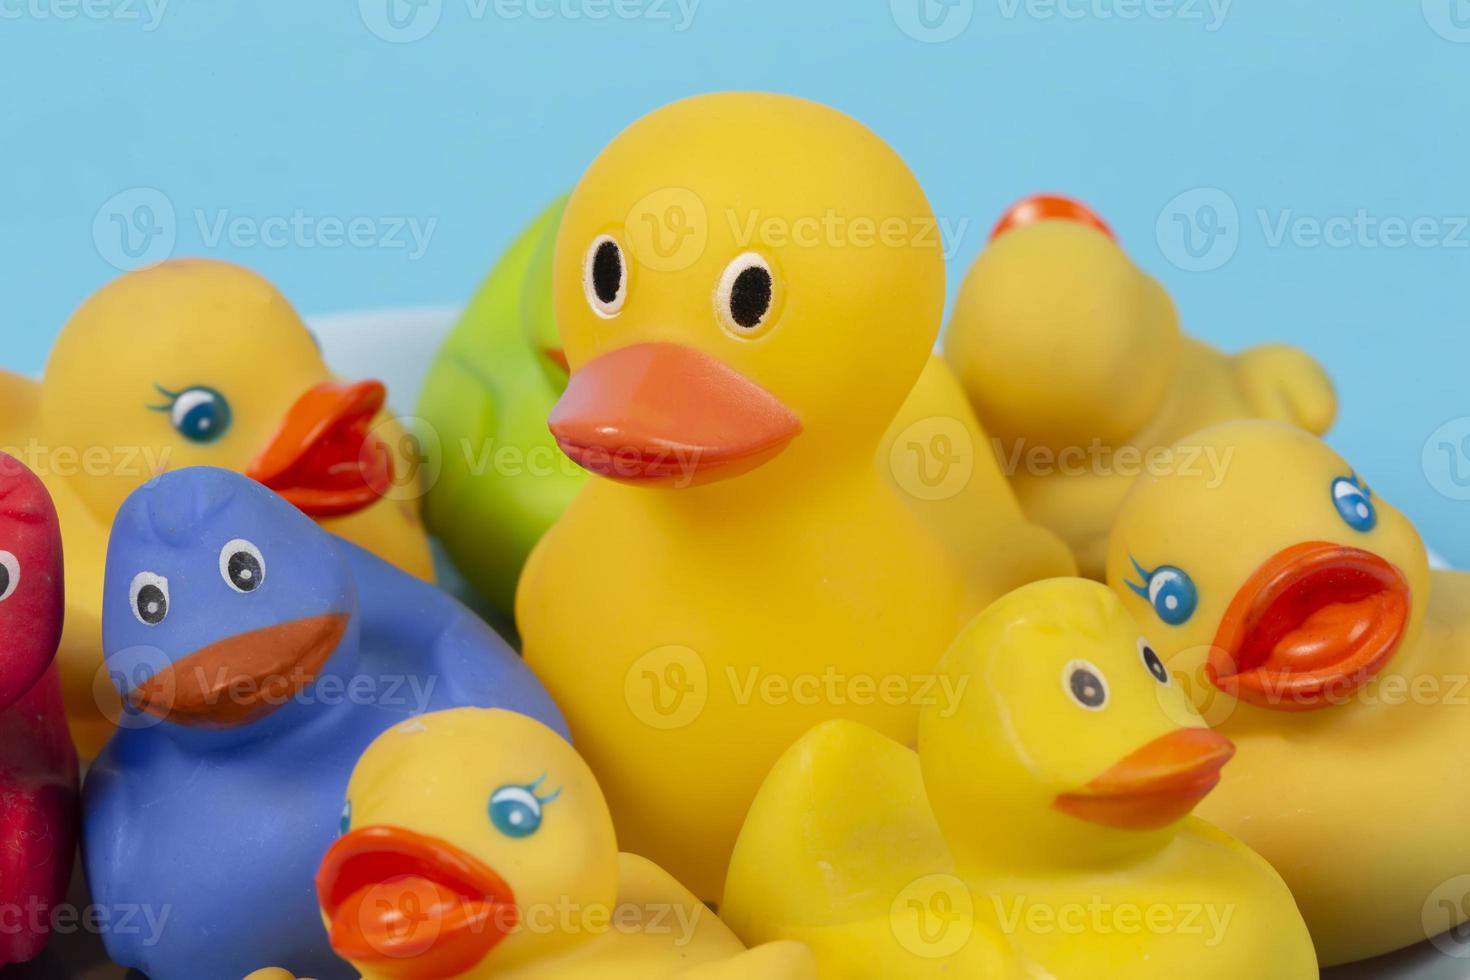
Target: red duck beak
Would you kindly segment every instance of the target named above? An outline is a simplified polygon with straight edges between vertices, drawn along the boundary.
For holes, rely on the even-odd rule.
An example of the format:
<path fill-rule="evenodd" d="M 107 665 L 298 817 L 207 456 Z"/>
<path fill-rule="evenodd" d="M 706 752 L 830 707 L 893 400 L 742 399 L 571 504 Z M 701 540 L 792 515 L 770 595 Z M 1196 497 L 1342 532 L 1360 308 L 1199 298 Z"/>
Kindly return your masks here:
<path fill-rule="evenodd" d="M 1104 826 L 1132 830 L 1159 829 L 1185 817 L 1218 783 L 1221 769 L 1236 752 L 1233 743 L 1209 728 L 1178 729 L 1142 746 L 1087 784 L 1082 790 L 1058 795 L 1054 806 L 1070 815 Z"/>
<path fill-rule="evenodd" d="M 563 451 L 586 470 L 624 482 L 640 484 L 708 482 L 751 470 L 778 454 L 802 429 L 798 417 L 778 398 L 711 355 L 670 343 L 648 343 L 622 348 L 603 355 L 575 371 L 549 418 L 549 427 Z"/>
<path fill-rule="evenodd" d="M 394 826 L 370 826 L 344 834 L 328 849 L 315 876 L 319 904 L 328 922 L 330 945 L 338 955 L 355 964 L 371 964 L 373 974 L 412 980 L 457 976 L 473 968 L 518 925 L 519 915 L 511 887 L 492 868 L 448 842 Z"/>
<path fill-rule="evenodd" d="M 1408 624 L 1412 602 L 1408 582 L 1398 569 L 1372 552 L 1325 542 L 1306 542 L 1286 549 L 1269 559 L 1242 586 L 1224 615 L 1206 666 L 1207 677 L 1221 690 L 1249 703 L 1278 710 L 1299 711 L 1328 707 L 1349 696 L 1383 668 L 1395 652 Z"/>
<path fill-rule="evenodd" d="M 387 391 L 380 381 L 321 384 L 310 389 L 293 405 L 268 445 L 247 467 L 246 475 L 272 489 L 310 516 L 320 518 L 349 514 L 375 503 L 393 483 L 393 462 L 389 448 L 370 432 L 374 417 L 382 410 Z"/>
<path fill-rule="evenodd" d="M 1116 237 L 1108 225 L 1094 212 L 1084 204 L 1068 197 L 1057 195 L 1036 195 L 1024 199 L 1011 207 L 1001 218 L 991 232 L 990 241 L 994 240 L 1007 231 L 1048 220 L 1066 220 L 1093 227 L 1115 241 Z"/>

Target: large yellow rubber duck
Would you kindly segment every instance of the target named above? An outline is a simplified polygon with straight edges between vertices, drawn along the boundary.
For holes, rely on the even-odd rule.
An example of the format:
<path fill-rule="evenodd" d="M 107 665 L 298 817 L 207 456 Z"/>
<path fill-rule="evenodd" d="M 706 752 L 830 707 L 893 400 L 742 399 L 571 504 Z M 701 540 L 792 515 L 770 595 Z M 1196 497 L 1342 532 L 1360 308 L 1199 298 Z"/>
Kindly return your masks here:
<path fill-rule="evenodd" d="M 83 756 L 93 755 L 111 730 L 115 699 L 112 681 L 97 675 L 102 663 L 100 629 L 103 567 L 109 530 L 118 507 L 133 490 L 164 470 L 207 464 L 244 472 L 285 496 L 329 529 L 421 577 L 432 578 L 432 562 L 411 486 L 412 462 L 399 455 L 406 445 L 397 424 L 383 415 L 384 387 L 378 382 L 341 383 L 332 378 L 310 333 L 284 297 L 264 279 L 240 266 L 218 261 L 182 258 L 123 275 L 90 296 L 63 326 L 39 383 L 0 371 L 0 444 L 40 474 L 57 505 L 66 546 L 66 629 L 58 658 L 69 719 Z"/>
<path fill-rule="evenodd" d="M 517 613 L 527 661 L 557 699 L 609 799 L 622 841 L 668 868 L 705 900 L 716 898 L 743 811 L 773 760 L 799 735 L 827 717 L 854 717 L 900 739 L 912 737 L 917 704 L 932 695 L 931 664 L 958 628 L 988 600 L 1025 581 L 1069 571 L 1071 558 L 1052 534 L 1025 522 L 983 445 L 959 468 L 944 433 L 964 421 L 932 413 L 955 383 L 926 369 L 944 301 L 944 266 L 928 202 L 904 163 L 870 131 L 836 111 L 800 99 L 764 94 L 718 94 L 677 102 L 634 123 L 597 158 L 571 197 L 559 232 L 554 286 L 557 318 L 572 377 L 549 422 L 562 450 L 595 474 L 532 553 L 518 590 Z M 951 473 L 960 494 L 993 487 L 948 533 L 940 533 Z M 885 436 L 909 394 L 910 423 Z M 885 443 L 899 463 L 874 463 Z M 913 484 L 919 459 L 931 483 Z"/>
<path fill-rule="evenodd" d="M 1206 718 L 1240 748 L 1229 780 L 1201 807 L 1202 814 L 1242 839 L 1274 864 L 1294 891 L 1325 965 L 1346 962 L 1401 947 L 1466 920 L 1466 904 L 1453 879 L 1470 869 L 1470 836 L 1465 833 L 1470 784 L 1444 775 L 1458 747 L 1470 741 L 1466 677 L 1470 667 L 1470 575 L 1430 571 L 1424 546 L 1410 521 L 1375 494 L 1361 475 L 1318 438 L 1287 425 L 1256 421 L 1214 426 L 1181 441 L 1176 471 L 1140 479 L 1120 513 L 1110 552 L 1107 578 L 1132 608 L 1167 665 L 1186 682 Z"/>
<path fill-rule="evenodd" d="M 799 939 L 815 951 L 824 976 L 886 977 L 1213 978 L 1316 978 L 1316 966 L 1307 930 L 1282 880 L 1260 856 L 1190 812 L 1215 786 L 1232 751 L 1230 742 L 1208 728 L 1140 635 L 1136 623 L 1106 586 L 1079 578 L 1030 584 L 998 600 L 963 630 L 938 667 L 956 697 L 921 710 L 917 752 L 853 722 L 830 722 L 813 730 L 781 757 L 755 799 L 733 856 L 721 913 L 745 940 Z"/>
<path fill-rule="evenodd" d="M 812 954 L 798 943 L 784 942 L 748 951 L 714 913 L 653 862 L 619 851 L 607 805 L 588 766 L 559 734 L 532 718 L 500 709 L 461 708 L 427 714 L 389 730 L 369 745 L 352 774 L 342 820 L 343 836 L 326 852 L 317 876 L 317 892 L 333 948 L 368 979 L 582 977 L 615 980 L 733 980 L 758 976 L 781 980 L 816 978 Z"/>
<path fill-rule="evenodd" d="M 1321 435 L 1336 415 L 1335 393 L 1321 366 L 1305 353 L 1285 345 L 1264 345 L 1230 356 L 1181 331 L 1175 306 L 1161 284 L 1134 264 L 1103 221 L 1079 202 L 1050 195 L 1025 199 L 1005 214 L 963 281 L 944 340 L 945 353 L 988 432 L 1028 516 L 1057 531 L 1072 547 L 1084 574 L 1101 579 L 1112 520 L 1133 479 L 1152 466 L 1159 450 L 1201 427 L 1230 419 L 1259 417 L 1288 421 Z"/>

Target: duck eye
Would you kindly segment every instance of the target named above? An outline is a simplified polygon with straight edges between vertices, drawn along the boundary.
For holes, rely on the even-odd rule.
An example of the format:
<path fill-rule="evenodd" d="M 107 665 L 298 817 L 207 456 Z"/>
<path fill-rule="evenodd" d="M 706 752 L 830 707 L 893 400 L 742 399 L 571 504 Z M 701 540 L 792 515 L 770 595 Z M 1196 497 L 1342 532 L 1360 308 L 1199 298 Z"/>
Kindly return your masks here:
<path fill-rule="evenodd" d="M 0 550 L 0 602 L 7 600 L 13 595 L 19 585 L 21 570 L 18 558 L 12 552 Z"/>
<path fill-rule="evenodd" d="M 220 552 L 219 561 L 220 572 L 227 585 L 237 593 L 251 593 L 264 583 L 266 573 L 265 560 L 259 548 L 249 541 L 242 539 L 234 539 L 227 543 Z"/>
<path fill-rule="evenodd" d="M 348 832 L 351 824 L 351 817 L 352 813 L 351 800 L 346 800 L 340 817 L 339 828 L 339 832 L 344 835 Z"/>
<path fill-rule="evenodd" d="M 1198 605 L 1198 591 L 1190 576 L 1180 568 L 1170 565 L 1163 565 L 1151 571 L 1144 568 L 1137 560 L 1133 559 L 1134 567 L 1142 578 L 1142 584 L 1127 582 L 1128 587 L 1152 605 L 1157 616 L 1165 623 L 1172 626 L 1179 626 L 1190 619 Z"/>
<path fill-rule="evenodd" d="M 167 616 L 169 609 L 169 583 L 165 577 L 149 572 L 142 572 L 135 576 L 131 584 L 130 593 L 130 605 L 134 615 L 143 624 L 149 626 L 159 625 Z"/>
<path fill-rule="evenodd" d="M 191 441 L 203 444 L 213 443 L 225 435 L 232 423 L 232 413 L 227 399 L 217 390 L 204 386 L 194 386 L 177 393 L 159 386 L 155 386 L 168 400 L 167 404 L 149 406 L 153 411 L 168 412 L 172 426 L 183 436 Z"/>
<path fill-rule="evenodd" d="M 1170 675 L 1156 652 L 1144 639 L 1140 638 L 1138 644 L 1140 656 L 1145 666 L 1155 679 L 1161 684 L 1167 685 L 1170 681 Z"/>
<path fill-rule="evenodd" d="M 1087 710 L 1098 711 L 1105 707 L 1108 699 L 1108 689 L 1107 684 L 1100 670 L 1091 662 L 1081 659 L 1069 661 L 1062 673 L 1063 687 L 1073 700 Z"/>
<path fill-rule="evenodd" d="M 498 830 L 509 837 L 521 838 L 534 834 L 541 824 L 543 811 L 542 807 L 543 801 L 536 796 L 530 787 L 523 785 L 508 785 L 500 788 L 492 794 L 489 807 L 491 821 Z"/>
<path fill-rule="evenodd" d="M 604 318 L 611 318 L 620 312 L 626 299 L 627 289 L 627 267 L 623 252 L 616 240 L 608 235 L 601 235 L 592 243 L 585 260 L 584 277 L 584 290 L 589 304 L 596 314 Z"/>
<path fill-rule="evenodd" d="M 760 254 L 751 252 L 740 255 L 728 265 L 722 274 L 715 297 L 717 311 L 726 328 L 738 336 L 745 337 L 755 335 L 768 321 L 774 298 L 774 280 L 769 264 Z"/>
<path fill-rule="evenodd" d="M 1334 504 L 1340 516 L 1352 529 L 1365 533 L 1372 530 L 1376 525 L 1376 509 L 1371 499 L 1371 492 L 1354 477 L 1339 477 L 1332 482 L 1331 489 Z"/>

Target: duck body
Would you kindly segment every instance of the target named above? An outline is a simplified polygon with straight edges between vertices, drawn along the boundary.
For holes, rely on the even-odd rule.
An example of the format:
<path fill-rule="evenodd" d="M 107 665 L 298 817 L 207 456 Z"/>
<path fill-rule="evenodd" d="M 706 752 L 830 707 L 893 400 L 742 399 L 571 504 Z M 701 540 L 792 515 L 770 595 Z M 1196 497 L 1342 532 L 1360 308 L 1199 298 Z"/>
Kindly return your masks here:
<path fill-rule="evenodd" d="M 460 709 L 426 715 L 384 733 L 360 759 L 348 788 L 341 838 L 324 854 L 317 876 L 317 893 L 333 947 L 370 980 L 393 977 L 476 978 L 733 978 L 761 975 L 783 980 L 815 978 L 810 952 L 789 941 L 748 951 L 712 911 L 657 865 L 631 853 L 619 853 L 607 808 L 586 765 L 559 734 L 527 717 L 497 710 Z M 397 910 L 419 909 L 411 919 Z"/>
<path fill-rule="evenodd" d="M 435 433 L 425 446 L 438 473 L 425 498 L 425 524 L 442 540 L 455 565 L 477 591 L 508 617 L 512 613 L 515 585 L 529 551 L 584 483 L 587 474 L 565 457 L 546 428 L 546 418 L 565 385 L 566 369 L 551 309 L 551 255 L 565 199 L 555 202 L 529 226 L 497 263 L 472 300 L 431 366 L 417 413 Z"/>
<path fill-rule="evenodd" d="M 126 713 L 86 780 L 85 862 L 95 901 L 104 906 L 169 909 L 157 932 L 113 930 L 104 935 L 111 958 L 155 977 L 241 977 L 264 959 L 316 977 L 351 975 L 329 947 L 317 923 L 310 873 L 339 828 L 343 790 L 360 752 L 384 729 L 421 712 L 467 704 L 513 707 L 562 725 L 557 709 L 503 641 L 449 596 L 322 530 L 282 499 L 244 478 L 221 470 L 191 469 L 170 474 L 137 493 L 120 513 L 109 561 L 106 633 L 109 639 L 109 671 L 122 682 Z M 138 592 L 139 575 L 167 594 L 162 622 L 149 625 L 132 611 L 158 602 L 158 593 Z M 256 587 L 242 593 L 221 577 L 241 567 L 252 572 Z"/>
<path fill-rule="evenodd" d="M 1173 302 L 1160 284 L 1132 263 L 1103 221 L 1080 203 L 1051 195 L 1025 199 L 1007 212 L 964 280 L 944 342 L 945 354 L 986 428 L 995 436 L 996 450 L 1027 515 L 1060 534 L 1071 545 L 1084 574 L 1101 579 L 1105 572 L 1108 536 L 1115 515 L 1135 477 L 1157 466 L 1158 455 L 1187 434 L 1214 423 L 1243 417 L 1285 421 L 1321 434 L 1329 428 L 1337 410 L 1332 385 L 1317 361 L 1293 347 L 1271 344 L 1230 355 L 1182 332 Z"/>
<path fill-rule="evenodd" d="M 1182 440 L 1230 463 L 1217 480 L 1201 472 L 1169 472 L 1142 479 L 1124 502 L 1110 550 L 1109 581 L 1138 617 L 1170 668 L 1188 681 L 1196 706 L 1240 749 L 1229 780 L 1198 811 L 1271 861 L 1294 892 L 1324 965 L 1333 965 L 1389 952 L 1466 921 L 1453 880 L 1470 859 L 1460 817 L 1470 805 L 1470 790 L 1442 777 L 1444 748 L 1470 736 L 1463 681 L 1470 658 L 1470 575 L 1430 571 L 1423 544 L 1409 520 L 1376 495 L 1349 463 L 1308 432 L 1273 422 L 1247 421 L 1212 426 Z M 1165 605 L 1169 594 L 1185 600 L 1174 610 Z"/>
<path fill-rule="evenodd" d="M 67 729 L 54 657 L 60 637 L 64 602 L 61 540 L 55 512 L 40 480 L 11 457 L 0 455 L 0 622 L 0 670 L 0 842 L 0 905 L 9 917 L 0 936 L 0 966 L 29 961 L 39 954 L 51 932 L 51 909 L 63 900 L 71 872 L 79 816 L 77 756 Z"/>
<path fill-rule="evenodd" d="M 0 372 L 0 405 L 16 409 L 0 415 L 0 447 L 7 447 L 42 474 L 59 513 L 68 556 L 66 625 L 58 658 L 65 701 L 79 748 L 90 758 L 107 738 L 115 704 L 99 705 L 93 682 L 102 661 L 101 596 L 109 528 L 120 505 L 132 490 L 165 470 L 205 464 L 245 472 L 276 490 L 329 528 L 420 577 L 432 581 L 432 561 L 418 512 L 417 470 L 405 463 L 406 441 L 401 427 L 384 410 L 385 389 L 377 382 L 342 383 L 331 377 L 311 334 L 283 296 L 262 278 L 236 265 L 211 260 L 177 259 L 125 274 L 90 296 L 61 329 L 40 382 Z"/>
<path fill-rule="evenodd" d="M 825 976 L 1127 977 L 1314 978 L 1317 969 L 1306 930 L 1279 875 L 1245 846 L 1187 812 L 1212 789 L 1230 752 L 1228 741 L 1200 726 L 1178 686 L 1159 679 L 1120 603 L 1096 583 L 1058 579 L 1029 585 L 998 601 L 962 632 L 940 665 L 956 697 L 922 710 L 916 751 L 851 721 L 831 721 L 807 733 L 774 766 L 751 807 L 732 859 L 722 907 L 727 921 L 745 941 L 799 940 L 813 948 Z M 1122 759 L 1080 782 L 1122 747 Z"/>

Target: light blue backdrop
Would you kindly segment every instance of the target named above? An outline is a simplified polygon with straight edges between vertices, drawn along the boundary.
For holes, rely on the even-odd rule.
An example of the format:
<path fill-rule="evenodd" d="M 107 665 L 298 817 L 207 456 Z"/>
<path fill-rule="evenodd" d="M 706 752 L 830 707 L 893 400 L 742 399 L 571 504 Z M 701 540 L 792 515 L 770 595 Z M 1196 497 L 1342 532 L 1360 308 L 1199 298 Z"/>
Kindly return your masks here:
<path fill-rule="evenodd" d="M 204 253 L 241 261 L 267 274 L 306 312 L 462 301 L 511 233 L 574 179 L 590 156 L 632 117 L 683 94 L 729 88 L 777 89 L 829 102 L 863 119 L 906 155 L 946 220 L 968 223 L 951 263 L 952 288 L 1006 203 L 1034 189 L 1067 190 L 1096 204 L 1141 263 L 1167 281 L 1191 329 L 1229 348 L 1280 337 L 1305 345 L 1330 365 L 1345 405 L 1333 441 L 1457 563 L 1470 563 L 1470 327 L 1465 290 L 1470 263 L 1470 1 L 1235 0 L 490 0 L 0 0 L 0 288 L 0 364 L 38 371 L 57 326 L 83 297 L 125 265 L 167 254 Z"/>

